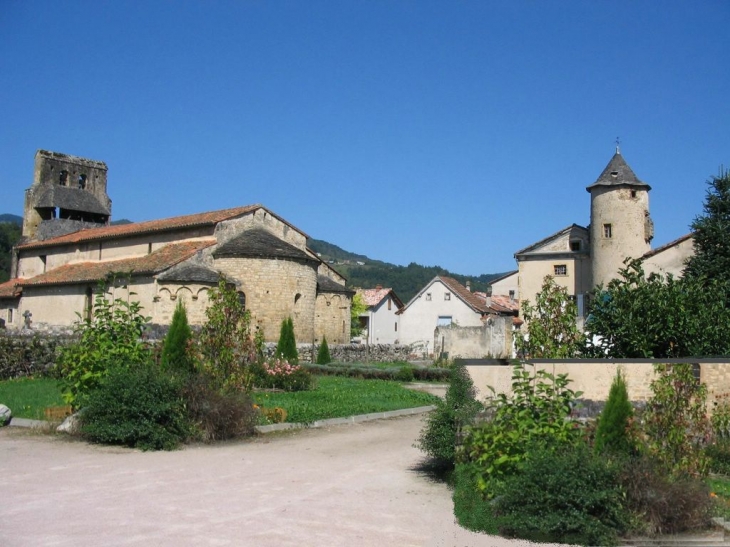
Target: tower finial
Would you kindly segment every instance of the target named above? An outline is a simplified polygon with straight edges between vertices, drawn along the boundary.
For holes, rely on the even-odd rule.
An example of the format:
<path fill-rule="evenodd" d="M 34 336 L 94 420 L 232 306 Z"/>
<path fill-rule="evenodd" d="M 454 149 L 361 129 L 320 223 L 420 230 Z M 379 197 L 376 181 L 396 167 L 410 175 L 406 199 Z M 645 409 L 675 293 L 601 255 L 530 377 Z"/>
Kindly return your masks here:
<path fill-rule="evenodd" d="M 616 139 L 616 154 L 620 154 L 620 139 L 618 136 Z"/>

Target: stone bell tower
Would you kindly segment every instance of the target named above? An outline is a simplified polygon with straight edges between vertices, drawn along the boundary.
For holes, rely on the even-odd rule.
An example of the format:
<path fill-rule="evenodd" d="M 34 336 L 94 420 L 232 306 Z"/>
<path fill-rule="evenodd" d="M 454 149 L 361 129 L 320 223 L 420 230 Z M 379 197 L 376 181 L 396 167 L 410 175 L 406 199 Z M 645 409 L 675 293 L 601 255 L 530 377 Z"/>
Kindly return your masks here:
<path fill-rule="evenodd" d="M 108 224 L 111 216 L 111 200 L 107 194 L 107 165 L 103 162 L 42 150 L 38 150 L 35 156 L 34 180 L 30 188 L 26 189 L 22 233 L 25 239 L 47 239 L 82 229 Z"/>
<path fill-rule="evenodd" d="M 628 257 L 639 258 L 651 249 L 650 242 L 653 237 L 653 224 L 649 215 L 649 185 L 639 180 L 623 158 L 617 145 L 615 154 L 596 181 L 585 189 L 591 194 L 590 236 L 591 245 L 592 286 L 605 285 L 618 275 L 618 270 L 624 266 L 623 261 Z"/>

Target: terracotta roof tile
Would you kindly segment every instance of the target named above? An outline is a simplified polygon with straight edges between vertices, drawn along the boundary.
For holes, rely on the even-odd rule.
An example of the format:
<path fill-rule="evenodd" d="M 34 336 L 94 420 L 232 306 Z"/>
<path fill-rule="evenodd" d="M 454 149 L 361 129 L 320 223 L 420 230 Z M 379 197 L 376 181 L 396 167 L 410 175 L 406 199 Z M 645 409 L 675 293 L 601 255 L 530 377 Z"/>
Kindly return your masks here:
<path fill-rule="evenodd" d="M 33 241 L 18 246 L 19 249 L 26 249 L 74 243 L 84 241 L 116 238 L 179 229 L 206 226 L 212 226 L 222 221 L 232 219 L 263 207 L 260 204 L 246 206 L 156 220 L 119 225 L 85 229 L 61 236 L 41 241 Z"/>
<path fill-rule="evenodd" d="M 443 276 L 439 276 L 439 279 L 465 302 L 476 311 L 483 313 L 489 313 L 490 311 L 485 302 L 454 279 L 450 277 Z"/>
<path fill-rule="evenodd" d="M 23 290 L 18 286 L 20 279 L 12 279 L 8 281 L 0 284 L 0 298 L 17 298 Z"/>
<path fill-rule="evenodd" d="M 689 239 L 693 237 L 693 233 L 689 233 L 682 236 L 666 244 L 649 251 L 642 256 L 642 260 L 656 255 Z"/>
<path fill-rule="evenodd" d="M 68 264 L 29 279 L 15 279 L 21 286 L 35 286 L 65 284 L 98 281 L 113 272 L 132 272 L 136 274 L 154 274 L 167 269 L 191 257 L 198 251 L 214 244 L 215 240 L 196 240 L 170 244 L 150 254 L 141 257 L 103 262 L 89 262 Z"/>
<path fill-rule="evenodd" d="M 362 295 L 364 303 L 369 307 L 377 306 L 384 299 L 389 295 L 391 295 L 398 309 L 403 308 L 403 303 L 399 297 L 396 294 L 392 288 L 383 288 L 379 286 L 373 289 L 359 289 L 357 292 Z"/>
<path fill-rule="evenodd" d="M 519 310 L 519 300 L 503 295 L 491 295 L 491 308 L 501 313 L 517 313 Z"/>

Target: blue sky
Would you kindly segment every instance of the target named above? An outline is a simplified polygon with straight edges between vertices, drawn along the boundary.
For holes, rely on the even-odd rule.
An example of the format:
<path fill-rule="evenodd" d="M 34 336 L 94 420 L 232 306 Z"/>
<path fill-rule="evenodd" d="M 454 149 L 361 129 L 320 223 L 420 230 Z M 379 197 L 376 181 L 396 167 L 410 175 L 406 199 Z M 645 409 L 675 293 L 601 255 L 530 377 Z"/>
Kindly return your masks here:
<path fill-rule="evenodd" d="M 649 197 L 657 247 L 688 232 L 688 225 L 701 210 L 708 178 L 730 163 L 730 3 L 725 1 L 458 2 L 398 1 L 67 1 L 4 0 L 0 1 L 0 211 L 22 215 L 23 192 L 32 182 L 34 153 L 40 148 L 106 161 L 114 217 L 141 221 L 261 202 L 312 237 L 326 240 L 354 252 L 398 264 L 439 265 L 461 275 L 499 272 L 514 269 L 514 252 L 573 223 L 589 223 L 589 196 L 584 187 L 594 182 L 613 155 L 616 136 L 621 138 L 621 152 L 638 177 L 654 187 Z"/>

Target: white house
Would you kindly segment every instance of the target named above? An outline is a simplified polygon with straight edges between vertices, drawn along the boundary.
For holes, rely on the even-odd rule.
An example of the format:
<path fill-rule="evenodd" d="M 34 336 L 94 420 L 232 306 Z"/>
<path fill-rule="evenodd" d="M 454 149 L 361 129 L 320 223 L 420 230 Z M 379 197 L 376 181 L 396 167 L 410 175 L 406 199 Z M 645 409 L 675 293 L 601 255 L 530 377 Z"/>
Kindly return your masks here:
<path fill-rule="evenodd" d="M 372 289 L 361 289 L 357 291 L 362 297 L 364 302 L 368 307 L 366 311 L 360 315 L 360 323 L 364 331 L 365 339 L 368 344 L 394 344 L 399 343 L 400 337 L 399 327 L 400 319 L 399 310 L 403 308 L 403 303 L 392 288 L 384 288 L 379 285 Z"/>
<path fill-rule="evenodd" d="M 457 325 L 467 327 L 482 327 L 482 319 L 493 312 L 484 300 L 478 297 L 451 277 L 438 276 L 433 279 L 399 311 L 400 319 L 400 343 L 416 345 L 426 354 L 433 352 L 434 331 L 439 326 Z"/>

